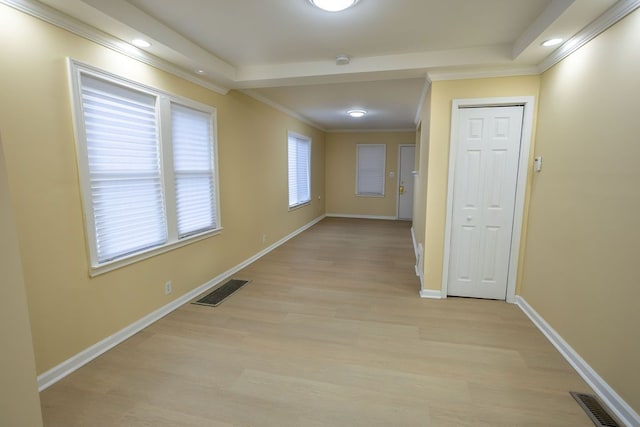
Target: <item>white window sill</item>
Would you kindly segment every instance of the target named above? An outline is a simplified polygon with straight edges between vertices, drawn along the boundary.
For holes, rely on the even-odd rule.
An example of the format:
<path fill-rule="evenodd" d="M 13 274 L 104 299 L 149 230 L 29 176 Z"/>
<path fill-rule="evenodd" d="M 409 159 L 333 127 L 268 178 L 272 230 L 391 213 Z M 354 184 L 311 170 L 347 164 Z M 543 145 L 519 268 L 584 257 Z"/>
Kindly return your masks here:
<path fill-rule="evenodd" d="M 168 243 L 161 246 L 152 248 L 143 252 L 139 252 L 134 255 L 104 263 L 99 265 L 91 265 L 89 272 L 89 276 L 94 277 L 152 257 L 185 246 L 221 233 L 223 229 L 222 227 L 216 229 L 197 234 L 184 239 Z"/>
<path fill-rule="evenodd" d="M 293 211 L 309 205 L 311 204 L 311 200 L 309 200 L 309 201 L 295 205 L 289 207 L 288 210 L 289 211 Z"/>

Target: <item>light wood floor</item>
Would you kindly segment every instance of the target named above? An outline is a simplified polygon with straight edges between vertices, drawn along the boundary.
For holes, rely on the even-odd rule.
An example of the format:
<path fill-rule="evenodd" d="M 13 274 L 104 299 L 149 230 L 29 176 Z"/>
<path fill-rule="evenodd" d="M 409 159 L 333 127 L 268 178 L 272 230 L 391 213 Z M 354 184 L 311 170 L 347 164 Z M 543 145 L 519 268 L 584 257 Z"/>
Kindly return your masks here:
<path fill-rule="evenodd" d="M 591 391 L 516 306 L 496 301 L 451 298 L 441 301 L 419 299 L 409 222 L 327 219 L 234 276 L 253 281 L 217 308 L 187 304 L 40 394 L 46 426 L 385 426 L 593 426 L 569 394 L 568 390 Z"/>

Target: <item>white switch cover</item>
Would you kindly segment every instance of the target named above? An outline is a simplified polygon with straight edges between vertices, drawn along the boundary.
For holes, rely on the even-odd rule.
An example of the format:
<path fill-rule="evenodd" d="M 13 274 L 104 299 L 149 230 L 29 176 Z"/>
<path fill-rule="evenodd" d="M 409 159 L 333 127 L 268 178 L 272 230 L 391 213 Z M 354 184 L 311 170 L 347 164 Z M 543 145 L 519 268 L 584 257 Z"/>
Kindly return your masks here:
<path fill-rule="evenodd" d="M 534 171 L 536 172 L 540 172 L 542 168 L 542 157 L 535 157 L 534 160 Z"/>
<path fill-rule="evenodd" d="M 394 171 L 390 171 L 389 173 L 389 177 L 392 178 L 396 177 L 395 176 L 395 172 Z"/>

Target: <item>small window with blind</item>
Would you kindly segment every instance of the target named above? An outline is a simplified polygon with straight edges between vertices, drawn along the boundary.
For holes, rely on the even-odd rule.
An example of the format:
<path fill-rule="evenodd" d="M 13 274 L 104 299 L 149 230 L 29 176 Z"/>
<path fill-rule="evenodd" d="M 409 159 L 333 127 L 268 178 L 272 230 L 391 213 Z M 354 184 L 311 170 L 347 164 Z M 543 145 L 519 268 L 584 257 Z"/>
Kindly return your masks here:
<path fill-rule="evenodd" d="M 207 106 L 122 79 L 70 60 L 72 79 L 77 148 L 92 275 L 99 274 L 211 235 L 221 230 L 218 199 L 215 109 Z"/>
<path fill-rule="evenodd" d="M 289 209 L 295 208 L 308 203 L 311 201 L 310 177 L 311 149 L 311 140 L 307 137 L 289 132 L 288 135 L 288 177 Z"/>
<path fill-rule="evenodd" d="M 385 177 L 386 144 L 357 144 L 357 162 L 356 185 L 356 195 L 368 197 L 384 197 Z"/>

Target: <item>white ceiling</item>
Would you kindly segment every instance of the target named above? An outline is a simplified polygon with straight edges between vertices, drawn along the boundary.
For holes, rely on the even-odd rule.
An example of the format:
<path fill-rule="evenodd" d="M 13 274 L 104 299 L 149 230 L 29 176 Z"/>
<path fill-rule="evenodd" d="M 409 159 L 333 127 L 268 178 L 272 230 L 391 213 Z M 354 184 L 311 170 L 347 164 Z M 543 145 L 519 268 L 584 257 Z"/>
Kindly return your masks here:
<path fill-rule="evenodd" d="M 374 130 L 415 128 L 415 118 L 427 76 L 434 80 L 456 76 L 510 75 L 538 73 L 538 65 L 554 50 L 539 46 L 542 41 L 552 37 L 570 38 L 614 4 L 615 0 L 362 0 L 354 8 L 338 13 L 328 13 L 315 8 L 306 0 L 43 0 L 41 1 L 124 42 L 141 36 L 153 44 L 146 52 L 171 63 L 187 73 L 223 88 L 247 90 L 248 94 L 289 110 L 324 130 Z M 364 119 L 352 119 L 344 113 L 353 106 L 363 108 L 370 112 Z M 347 53 L 352 59 L 349 65 L 336 65 L 335 56 Z"/>

